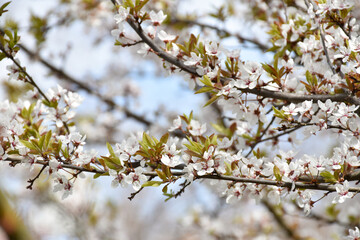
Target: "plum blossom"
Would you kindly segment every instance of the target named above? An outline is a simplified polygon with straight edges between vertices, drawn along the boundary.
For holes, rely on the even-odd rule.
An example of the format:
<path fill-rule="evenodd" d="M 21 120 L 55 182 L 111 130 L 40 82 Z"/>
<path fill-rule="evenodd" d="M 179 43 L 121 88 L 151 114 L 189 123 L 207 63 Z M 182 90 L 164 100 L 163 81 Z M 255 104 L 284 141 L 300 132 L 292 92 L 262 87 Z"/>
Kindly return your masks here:
<path fill-rule="evenodd" d="M 147 56 L 148 53 L 151 52 L 151 48 L 145 43 L 144 42 L 141 46 L 141 48 L 136 52 L 139 54 L 143 56 L 143 57 Z"/>
<path fill-rule="evenodd" d="M 212 56 L 216 56 L 219 54 L 218 47 L 219 49 L 218 44 L 219 43 L 213 42 L 212 42 L 206 41 L 205 44 L 205 49 L 207 54 Z"/>
<path fill-rule="evenodd" d="M 185 60 L 184 65 L 191 66 L 199 64 L 202 60 L 203 59 L 196 54 L 197 53 L 191 52 L 191 57 L 186 57 L 186 62 Z"/>
<path fill-rule="evenodd" d="M 199 136 L 205 133 L 206 131 L 206 123 L 202 124 L 199 124 L 201 123 L 195 120 L 192 120 L 190 124 L 190 128 L 189 132 L 194 136 Z"/>
<path fill-rule="evenodd" d="M 170 54 L 175 57 L 179 57 L 178 56 L 180 52 L 180 49 L 177 44 L 173 43 L 172 43 L 171 47 L 172 45 L 172 47 L 170 51 L 168 51 L 169 53 Z"/>
<path fill-rule="evenodd" d="M 82 96 L 77 93 L 71 92 L 69 91 L 68 93 L 64 95 L 64 102 L 71 108 L 77 108 L 81 103 L 84 99 Z"/>
<path fill-rule="evenodd" d="M 175 129 L 180 129 L 182 125 L 182 121 L 179 115 L 177 118 L 173 120 L 173 126 L 168 130 L 171 132 L 177 130 Z"/>
<path fill-rule="evenodd" d="M 174 167 L 180 164 L 181 164 L 181 159 L 179 153 L 181 152 L 180 150 L 176 150 L 176 146 L 174 142 L 170 147 L 167 145 L 165 145 L 165 150 L 164 148 L 165 154 L 162 156 L 161 161 L 162 163 L 170 167 Z"/>
<path fill-rule="evenodd" d="M 125 35 L 125 29 L 123 24 L 121 22 L 118 26 L 118 28 L 112 30 L 111 33 L 112 36 L 115 37 L 116 40 L 120 42 L 121 40 Z"/>
<path fill-rule="evenodd" d="M 237 201 L 235 200 L 240 200 L 242 197 L 243 193 L 243 189 L 242 189 L 240 184 L 238 183 L 236 183 L 233 187 L 228 190 L 227 189 L 227 194 L 226 203 L 233 203 Z"/>
<path fill-rule="evenodd" d="M 236 81 L 235 80 L 234 86 L 235 86 L 241 89 L 249 88 L 250 89 L 254 89 L 257 85 L 257 81 L 252 78 L 248 77 L 246 78 L 242 77 L 240 80 Z"/>
<path fill-rule="evenodd" d="M 175 40 L 176 36 L 177 35 L 172 35 L 168 34 L 163 30 L 161 30 L 158 35 L 159 39 L 164 42 L 167 43 L 172 41 Z"/>
<path fill-rule="evenodd" d="M 336 104 L 337 103 L 333 102 L 329 99 L 327 99 L 324 103 L 320 101 L 318 101 L 318 105 L 322 111 L 323 111 L 328 114 L 330 114 L 334 111 Z"/>
<path fill-rule="evenodd" d="M 291 103 L 289 106 L 285 106 L 281 109 L 284 110 L 285 115 L 286 114 L 293 115 L 293 116 L 297 115 L 298 111 L 299 111 L 295 104 Z"/>
<path fill-rule="evenodd" d="M 64 199 L 71 195 L 73 190 L 73 183 L 68 180 L 65 176 L 59 174 L 55 174 L 57 175 L 54 180 L 55 184 L 53 190 L 55 192 L 62 192 L 62 199 Z"/>
<path fill-rule="evenodd" d="M 147 177 L 143 174 L 143 170 L 144 171 L 142 167 L 137 167 L 134 172 L 132 172 L 128 175 L 125 178 L 125 182 L 132 185 L 134 190 L 137 191 L 141 188 L 141 183 L 147 181 Z"/>
<path fill-rule="evenodd" d="M 360 232 L 358 227 L 355 227 L 354 231 L 353 229 L 349 229 L 349 235 L 345 238 L 348 240 L 359 240 L 360 238 Z"/>
<path fill-rule="evenodd" d="M 224 51 L 227 57 L 231 59 L 238 59 L 240 56 L 240 49 L 236 49 L 234 50 L 229 51 L 227 50 Z"/>
<path fill-rule="evenodd" d="M 299 194 L 296 199 L 298 206 L 304 209 L 305 215 L 309 215 L 311 211 L 312 205 L 312 203 L 311 198 L 314 193 L 314 192 L 310 190 L 306 190 L 304 191 L 299 193 Z"/>
<path fill-rule="evenodd" d="M 20 75 L 20 70 L 18 66 L 14 63 L 12 64 L 7 66 L 6 68 L 9 72 L 8 75 L 8 77 L 9 75 L 8 80 L 13 80 L 11 79 L 18 80 Z M 14 60 L 19 64 L 20 64 L 20 61 L 17 59 Z"/>
<path fill-rule="evenodd" d="M 351 50 L 349 48 L 342 46 L 341 46 L 339 50 L 341 52 L 335 55 L 334 56 L 335 59 L 337 59 L 341 58 L 343 63 L 344 63 L 348 61 L 351 53 Z"/>
<path fill-rule="evenodd" d="M 129 10 L 130 10 L 129 8 L 125 8 L 122 6 L 120 6 L 118 10 L 118 15 L 117 13 L 114 17 L 116 24 L 120 24 L 124 21 L 125 21 L 129 14 Z"/>
<path fill-rule="evenodd" d="M 245 70 L 248 74 L 253 75 L 257 76 L 256 77 L 256 78 L 262 74 L 263 73 L 263 69 L 261 65 L 259 64 L 261 63 L 251 61 L 247 61 L 245 65 L 243 65 L 243 70 Z"/>
<path fill-rule="evenodd" d="M 0 146 L 0 161 L 6 159 L 8 157 L 7 153 L 6 153 L 1 145 Z"/>
<path fill-rule="evenodd" d="M 153 11 L 152 11 L 149 13 L 151 22 L 152 22 L 154 26 L 158 26 L 166 19 L 167 15 L 164 15 L 163 11 L 162 10 L 157 13 L 156 13 Z"/>
<path fill-rule="evenodd" d="M 151 25 L 147 27 L 144 29 L 144 31 L 147 35 L 148 36 L 152 39 L 154 39 L 156 34 L 156 29 Z"/>
<path fill-rule="evenodd" d="M 338 195 L 336 196 L 335 197 L 332 202 L 334 204 L 338 203 L 342 203 L 344 202 L 346 198 L 351 198 L 353 197 L 353 193 L 351 192 L 349 192 L 349 183 L 346 179 L 342 184 L 339 183 L 335 184 L 336 190 Z"/>
<path fill-rule="evenodd" d="M 214 170 L 214 160 L 212 159 L 208 161 L 204 161 L 196 162 L 193 166 L 193 167 L 197 172 L 198 175 L 201 176 L 212 173 Z"/>
<path fill-rule="evenodd" d="M 113 187 L 115 187 L 119 186 L 120 183 L 122 188 L 127 186 L 127 182 L 125 181 L 126 175 L 121 171 L 118 172 L 112 169 L 109 169 L 109 173 L 111 177 L 115 177 L 114 178 L 111 183 L 112 188 Z"/>

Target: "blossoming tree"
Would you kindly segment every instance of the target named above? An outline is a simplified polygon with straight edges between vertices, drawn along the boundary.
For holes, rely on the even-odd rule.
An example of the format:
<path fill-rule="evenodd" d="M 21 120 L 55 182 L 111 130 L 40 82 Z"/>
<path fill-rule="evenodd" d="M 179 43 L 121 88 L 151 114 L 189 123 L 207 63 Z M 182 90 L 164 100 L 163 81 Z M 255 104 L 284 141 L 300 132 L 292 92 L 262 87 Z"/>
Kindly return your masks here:
<path fill-rule="evenodd" d="M 347 233 L 339 231 L 338 236 L 348 235 L 346 239 L 359 239 L 360 212 L 349 213 L 343 222 L 336 207 L 358 199 L 360 172 L 360 119 L 358 113 L 360 102 L 360 47 L 358 2 L 345 0 L 241 1 L 240 6 L 234 1 L 228 1 L 210 16 L 218 22 L 226 23 L 227 19 L 247 16 L 247 20 L 260 25 L 263 32 L 248 38 L 218 25 L 211 25 L 193 16 L 182 16 L 171 1 L 128 0 L 112 2 L 89 1 L 86 11 L 94 10 L 101 5 L 108 8 L 96 10 L 113 17 L 115 27 L 111 32 L 117 49 L 131 48 L 141 56 L 150 59 L 172 75 L 181 75 L 195 93 L 203 95 L 208 99 L 203 108 L 211 108 L 217 117 L 211 124 L 200 121 L 193 112 L 177 116 L 168 129 L 150 133 L 145 130 L 124 139 L 118 143 L 106 144 L 108 153 L 103 155 L 84 147 L 87 138 L 77 130 L 75 111 L 83 99 L 82 95 L 59 86 L 45 91 L 18 58 L 19 51 L 35 58 L 66 82 L 95 96 L 112 110 L 121 112 L 147 127 L 156 124 L 122 106 L 110 96 L 90 84 L 77 80 L 48 62 L 24 45 L 16 29 L 9 24 L 1 29 L 0 44 L 0 59 L 12 62 L 7 68 L 8 78 L 29 84 L 33 88 L 15 102 L 6 100 L 0 103 L 0 161 L 14 165 L 24 165 L 38 172 L 28 181 L 30 190 L 41 175 L 47 175 L 54 184 L 54 191 L 61 191 L 63 199 L 71 195 L 77 178 L 89 172 L 94 178 L 103 177 L 111 178 L 113 187 L 133 186 L 132 200 L 145 188 L 160 187 L 166 200 L 178 197 L 196 182 L 207 184 L 230 204 L 246 199 L 254 199 L 268 208 L 285 232 L 286 238 L 301 239 L 312 236 L 284 220 L 283 215 L 292 208 L 301 208 L 309 219 L 343 226 Z M 298 154 L 300 142 L 319 134 L 326 134 L 337 140 L 335 146 L 323 146 L 331 152 L 327 155 Z M 245 47 L 249 45 L 271 54 L 272 60 L 268 62 L 243 61 L 239 48 L 226 48 L 223 43 L 229 38 L 238 40 Z M 332 204 L 327 208 L 328 218 L 322 218 L 312 213 L 312 209 L 329 199 Z M 37 44 L 43 41 L 46 25 L 38 19 L 38 27 L 33 29 Z M 242 239 L 243 233 L 228 231 L 223 231 L 235 239 Z M 192 26 L 198 27 L 204 31 L 198 35 L 191 34 Z M 9 2 L 1 5 L 0 14 L 4 16 Z M 287 141 L 293 149 L 285 150 L 284 145 Z M 244 14 L 236 14 L 241 8 Z M 132 93 L 130 88 L 123 94 Z"/>

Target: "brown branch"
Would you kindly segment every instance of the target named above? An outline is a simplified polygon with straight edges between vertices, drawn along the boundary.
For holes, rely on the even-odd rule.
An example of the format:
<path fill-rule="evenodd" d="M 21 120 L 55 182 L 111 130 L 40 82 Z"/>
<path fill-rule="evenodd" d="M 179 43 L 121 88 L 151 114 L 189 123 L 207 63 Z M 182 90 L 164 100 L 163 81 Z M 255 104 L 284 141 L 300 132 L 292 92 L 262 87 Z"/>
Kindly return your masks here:
<path fill-rule="evenodd" d="M 138 191 L 131 193 L 129 197 L 128 198 L 131 202 L 135 197 L 137 195 L 145 188 L 143 187 L 141 187 Z M 151 176 L 148 181 L 150 181 L 154 178 L 156 177 L 152 176 Z"/>
<path fill-rule="evenodd" d="M 28 80 L 28 84 L 29 83 L 35 87 L 44 99 L 48 102 L 50 102 L 46 95 L 45 94 L 41 89 L 36 83 L 33 79 L 21 65 L 16 61 L 12 55 L 7 52 L 2 44 L 0 46 L 0 50 L 4 53 L 6 57 L 10 59 L 18 68 L 20 71 L 20 72 L 24 73 Z M 0 33 L 3 34 L 4 32 L 0 30 Z"/>
<path fill-rule="evenodd" d="M 257 145 L 258 144 L 264 141 L 261 141 L 263 136 L 265 135 L 267 130 L 268 130 L 275 120 L 277 118 L 273 117 L 272 118 L 270 122 L 263 131 L 263 132 L 259 137 L 259 138 L 256 142 L 252 144 L 249 151 L 245 156 L 246 157 L 248 157 Z"/>
<path fill-rule="evenodd" d="M 292 228 L 288 226 L 288 224 L 285 220 L 283 216 L 283 214 L 279 213 L 280 208 L 278 210 L 276 206 L 272 206 L 267 200 L 263 199 L 261 202 L 268 210 L 271 213 L 278 224 L 285 232 L 290 239 L 299 240 L 301 239 L 295 232 Z M 279 206 L 281 209 L 282 211 L 282 208 L 283 207 Z"/>
<path fill-rule="evenodd" d="M 31 58 L 37 60 L 41 63 L 57 76 L 62 79 L 70 83 L 75 85 L 81 89 L 86 91 L 88 93 L 97 97 L 111 108 L 117 107 L 126 114 L 127 117 L 133 118 L 133 119 L 146 125 L 147 126 L 149 126 L 153 123 L 143 117 L 132 112 L 126 108 L 119 106 L 114 100 L 101 95 L 100 93 L 81 81 L 78 80 L 68 74 L 62 70 L 56 67 L 47 60 L 43 58 L 37 54 L 31 51 L 29 48 L 22 44 L 18 44 L 19 47 Z"/>
<path fill-rule="evenodd" d="M 225 175 L 216 174 L 212 175 L 196 176 L 196 179 L 208 179 L 228 181 L 243 183 L 250 183 L 267 185 L 272 186 L 282 187 L 290 189 L 294 186 L 292 182 L 279 182 L 274 180 L 264 179 L 254 179 L 242 177 L 227 176 Z M 335 186 L 324 183 L 324 181 L 320 176 L 317 180 L 317 183 L 312 183 L 295 182 L 294 185 L 296 189 L 309 189 L 327 191 L 332 192 L 336 191 Z M 95 169 L 90 169 L 69 164 L 60 163 L 61 168 L 65 168 L 72 169 L 84 172 L 97 173 L 102 174 L 106 173 L 106 171 Z M 359 170 L 348 178 L 345 177 L 345 179 L 350 180 L 360 180 L 360 170 Z M 22 162 L 21 159 L 12 158 L 8 158 L 2 161 L 6 161 L 17 164 Z M 181 171 L 172 171 L 172 175 L 177 176 L 182 176 L 188 173 Z M 144 172 L 144 175 L 151 177 L 156 177 L 158 176 L 157 172 Z M 350 187 L 348 191 L 357 193 L 360 192 L 360 187 Z M 48 162 L 41 160 L 37 160 L 34 164 L 47 165 Z M 300 179 L 301 181 L 310 182 L 312 179 L 305 177 Z M 356 177 L 358 179 L 352 179 Z"/>
<path fill-rule="evenodd" d="M 2 44 L 0 46 L 0 50 L 4 53 L 7 58 L 8 58 L 19 68 L 20 72 L 24 73 L 27 79 L 28 79 L 27 82 L 28 83 L 35 87 L 43 98 L 48 102 L 50 103 L 50 101 L 45 94 L 37 84 L 31 76 L 26 70 L 26 69 L 21 66 L 14 58 L 12 55 L 7 52 Z M 67 132 L 70 133 L 69 127 L 65 121 L 62 121 L 63 124 Z M 0 34 L 4 34 L 4 33 L 0 28 Z"/>
<path fill-rule="evenodd" d="M 29 179 L 28 181 L 29 185 L 25 188 L 32 190 L 32 187 L 35 181 L 39 178 L 41 174 L 45 169 L 48 165 L 47 163 L 46 165 L 44 164 L 41 169 L 38 173 L 33 179 Z"/>
<path fill-rule="evenodd" d="M 252 89 L 246 88 L 240 90 L 245 93 L 249 93 L 264 97 L 269 98 L 284 100 L 295 103 L 312 100 L 313 101 L 322 101 L 324 102 L 329 99 L 336 102 L 347 102 L 356 105 L 360 105 L 360 99 L 354 96 L 344 93 L 337 94 L 303 95 L 293 93 L 289 93 L 269 90 L 262 88 L 254 88 Z M 164 60 L 178 67 L 182 70 L 191 74 L 198 77 L 202 77 L 196 72 L 196 67 L 187 66 L 181 60 L 163 51 L 160 47 L 155 44 L 155 42 L 146 35 L 140 25 L 130 14 L 127 20 L 128 23 L 138 35 L 153 51 L 157 55 Z M 231 81 L 233 79 L 222 77 L 220 78 L 223 83 Z"/>
<path fill-rule="evenodd" d="M 244 42 L 248 42 L 253 44 L 257 46 L 262 50 L 265 51 L 270 47 L 262 43 L 256 39 L 253 39 L 242 36 L 239 34 L 232 33 L 226 30 L 227 29 L 222 29 L 217 26 L 207 24 L 198 22 L 194 20 L 175 18 L 171 20 L 170 24 L 176 24 L 178 23 L 183 24 L 194 25 L 198 26 L 202 28 L 206 28 L 210 29 L 215 30 L 218 34 L 223 35 L 236 37 L 241 43 Z"/>
<path fill-rule="evenodd" d="M 184 182 L 180 184 L 181 188 L 178 192 L 174 194 L 174 198 L 176 198 L 180 196 L 184 193 L 186 188 L 190 185 L 191 185 L 191 182 L 187 180 L 184 181 Z"/>
<path fill-rule="evenodd" d="M 329 66 L 333 73 L 334 74 L 336 74 L 334 67 L 331 63 L 327 48 L 325 42 L 325 38 L 323 33 L 322 26 L 320 26 L 319 29 L 320 33 L 321 41 L 323 48 L 326 58 L 328 66 Z M 340 70 L 340 74 L 343 78 L 344 77 L 344 73 L 343 75 L 341 71 Z"/>

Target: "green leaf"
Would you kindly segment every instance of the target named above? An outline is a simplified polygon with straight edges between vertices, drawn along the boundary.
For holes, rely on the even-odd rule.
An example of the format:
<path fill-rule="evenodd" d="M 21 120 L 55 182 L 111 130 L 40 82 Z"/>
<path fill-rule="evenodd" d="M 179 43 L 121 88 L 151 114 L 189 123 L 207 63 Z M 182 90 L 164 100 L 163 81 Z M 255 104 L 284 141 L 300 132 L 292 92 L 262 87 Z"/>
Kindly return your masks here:
<path fill-rule="evenodd" d="M 313 85 L 313 77 L 311 73 L 307 70 L 306 73 L 306 79 L 309 84 Z"/>
<path fill-rule="evenodd" d="M 37 147 L 35 146 L 30 142 L 23 140 L 20 139 L 20 142 L 26 147 L 32 150 L 37 150 Z"/>
<path fill-rule="evenodd" d="M 169 133 L 167 133 L 163 135 L 160 140 L 160 143 L 163 144 L 167 143 L 169 137 Z"/>
<path fill-rule="evenodd" d="M 275 177 L 278 182 L 281 182 L 282 180 L 282 178 L 281 173 L 279 168 L 275 165 L 273 169 L 273 172 Z"/>
<path fill-rule="evenodd" d="M 218 132 L 226 136 L 230 139 L 232 137 L 232 133 L 230 129 L 225 127 L 222 123 L 216 124 L 213 123 L 211 124 L 214 129 Z"/>
<path fill-rule="evenodd" d="M 145 0 L 140 2 L 140 0 L 137 0 L 136 5 L 137 5 L 136 8 L 136 12 L 138 12 L 146 5 L 149 0 Z"/>
<path fill-rule="evenodd" d="M 93 175 L 93 179 L 96 179 L 103 175 L 102 173 L 97 173 Z"/>
<path fill-rule="evenodd" d="M 190 123 L 193 118 L 193 111 L 191 111 L 188 119 L 189 121 Z"/>
<path fill-rule="evenodd" d="M 211 87 L 213 86 L 211 81 L 207 75 L 204 75 L 203 78 L 200 79 L 200 81 L 206 85 L 206 86 Z"/>
<path fill-rule="evenodd" d="M 107 142 L 106 144 L 109 152 L 112 157 L 116 157 L 116 156 L 113 149 L 111 145 Z"/>
<path fill-rule="evenodd" d="M 163 187 L 162 191 L 164 194 L 167 193 L 168 188 L 168 184 L 167 184 Z"/>
<path fill-rule="evenodd" d="M 123 6 L 124 8 L 131 7 L 129 8 L 134 8 L 134 4 L 132 0 L 124 0 L 123 2 Z"/>
<path fill-rule="evenodd" d="M 156 171 L 160 179 L 161 179 L 165 182 L 169 181 L 168 180 L 165 174 L 161 171 L 156 169 L 155 171 Z"/>
<path fill-rule="evenodd" d="M 150 186 L 152 187 L 156 187 L 160 186 L 163 182 L 161 181 L 149 181 L 145 182 L 143 185 L 142 183 L 142 187 L 146 187 Z"/>
<path fill-rule="evenodd" d="M 205 107 L 211 104 L 217 100 L 220 96 L 214 95 L 214 97 L 213 95 L 209 101 L 208 99 L 208 102 L 203 106 Z"/>
<path fill-rule="evenodd" d="M 262 64 L 263 69 L 272 76 L 277 76 L 277 72 L 275 68 L 268 64 Z"/>
<path fill-rule="evenodd" d="M 0 16 L 3 16 L 1 15 L 9 10 L 4 10 L 10 3 L 10 1 L 5 3 L 0 7 Z"/>
<path fill-rule="evenodd" d="M 195 94 L 203 93 L 208 92 L 210 92 L 215 88 L 211 87 L 202 87 L 202 88 L 196 91 Z"/>
<path fill-rule="evenodd" d="M 152 140 L 149 135 L 147 135 L 144 131 L 143 136 L 143 143 L 145 143 L 145 145 L 149 148 L 150 148 L 154 145 L 153 144 Z"/>
<path fill-rule="evenodd" d="M 52 133 L 51 129 L 50 131 L 48 131 L 45 138 L 44 149 L 47 149 L 49 145 L 52 134 Z"/>
<path fill-rule="evenodd" d="M 337 180 L 333 174 L 332 175 L 329 171 L 325 171 L 321 173 L 320 172 L 320 176 L 322 176 L 324 178 L 325 182 L 332 183 L 336 183 L 337 181 Z"/>
<path fill-rule="evenodd" d="M 103 157 L 104 160 L 106 165 L 111 169 L 116 170 L 118 170 L 122 168 L 121 164 L 120 166 L 120 161 L 118 162 L 114 162 L 117 160 L 113 158 Z"/>

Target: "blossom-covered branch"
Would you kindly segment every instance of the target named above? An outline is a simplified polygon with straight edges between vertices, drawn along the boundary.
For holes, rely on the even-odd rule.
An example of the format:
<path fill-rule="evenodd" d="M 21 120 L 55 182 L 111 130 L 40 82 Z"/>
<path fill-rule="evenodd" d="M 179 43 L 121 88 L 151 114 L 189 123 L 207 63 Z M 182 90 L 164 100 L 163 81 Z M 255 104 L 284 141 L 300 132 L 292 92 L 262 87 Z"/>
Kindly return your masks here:
<path fill-rule="evenodd" d="M 250 93 L 267 98 L 271 98 L 275 99 L 284 100 L 296 103 L 310 100 L 317 101 L 325 101 L 329 99 L 336 102 L 346 102 L 357 105 L 360 105 L 360 100 L 358 97 L 347 94 L 348 93 L 328 94 L 317 95 L 315 94 L 307 95 L 275 91 L 270 90 L 262 88 L 242 88 L 241 91 L 246 93 Z M 151 38 L 147 36 L 141 27 L 139 23 L 129 15 L 127 19 L 128 24 L 132 27 L 143 41 L 151 48 L 154 53 L 164 60 L 176 66 L 180 69 L 197 77 L 201 77 L 201 75 L 197 72 L 195 67 L 190 67 L 189 65 L 185 65 L 184 62 L 162 50 Z M 221 77 L 222 82 L 228 82 L 232 80 L 228 78 Z"/>
<path fill-rule="evenodd" d="M 230 181 L 236 183 L 250 183 L 281 187 L 282 187 L 294 190 L 295 189 L 309 189 L 327 191 L 332 192 L 336 191 L 336 187 L 326 184 L 322 184 L 321 179 L 317 180 L 316 179 L 316 183 L 305 183 L 297 182 L 299 183 L 284 182 L 280 182 L 272 180 L 262 179 L 253 179 L 215 174 L 217 175 L 210 175 L 198 176 L 195 178 L 202 179 L 208 179 L 224 181 Z M 107 172 L 103 170 L 94 169 L 89 169 L 82 167 L 76 166 L 69 164 L 63 163 L 59 165 L 60 168 L 76 170 L 81 172 L 85 172 L 102 174 L 106 174 Z M 21 164 L 23 161 L 20 159 L 8 158 L 3 161 L 8 161 L 12 165 Z M 142 172 L 143 175 L 150 177 L 158 177 L 158 173 L 149 171 L 150 172 Z M 174 176 L 183 176 L 187 174 L 187 172 L 181 171 L 174 171 L 170 173 Z M 360 187 L 349 187 L 347 190 L 350 192 L 360 192 Z M 360 180 L 360 172 L 356 173 L 358 174 L 354 174 L 349 178 L 352 180 Z M 34 163 L 36 164 L 48 166 L 50 162 L 39 160 Z M 356 176 L 356 179 L 353 178 Z"/>

